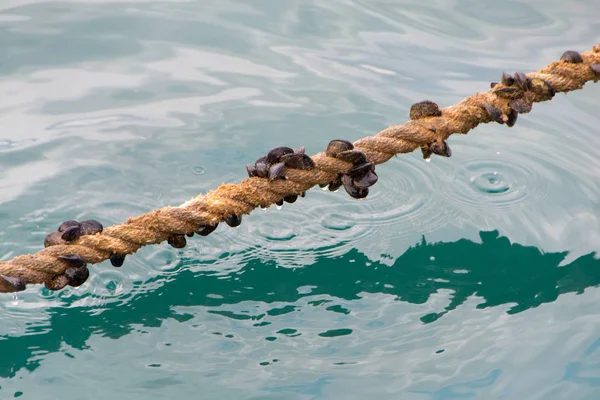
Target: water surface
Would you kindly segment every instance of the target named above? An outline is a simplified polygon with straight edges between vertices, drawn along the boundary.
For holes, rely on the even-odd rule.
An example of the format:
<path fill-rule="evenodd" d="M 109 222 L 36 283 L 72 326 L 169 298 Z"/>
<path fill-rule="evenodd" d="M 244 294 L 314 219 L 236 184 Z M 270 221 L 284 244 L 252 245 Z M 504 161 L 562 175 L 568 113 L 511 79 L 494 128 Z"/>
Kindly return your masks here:
<path fill-rule="evenodd" d="M 142 249 L 117 270 L 107 262 L 94 266 L 87 284 L 55 293 L 34 285 L 17 297 L 0 295 L 0 397 L 34 399 L 128 398 L 285 399 L 596 399 L 600 391 L 600 331 L 598 327 L 600 212 L 599 109 L 600 87 L 589 84 L 583 90 L 561 95 L 520 117 L 515 127 L 486 124 L 467 135 L 451 137 L 452 157 L 424 162 L 418 153 L 400 156 L 376 168 L 380 179 L 364 202 L 314 188 L 296 204 L 252 213 L 238 229 L 222 226 L 208 238 L 195 238 L 181 251 L 162 245 Z M 305 147 L 310 155 L 320 151 L 334 138 L 353 140 L 406 120 L 412 103 L 429 98 L 444 107 L 484 89 L 504 71 L 534 71 L 558 58 L 567 49 L 586 51 L 600 41 L 597 1 L 424 2 L 420 1 L 91 1 L 4 0 L 0 6 L 0 253 L 2 260 L 41 249 L 44 236 L 66 219 L 98 219 L 107 226 L 165 205 L 175 205 L 224 183 L 244 179 L 244 166 L 276 146 Z"/>

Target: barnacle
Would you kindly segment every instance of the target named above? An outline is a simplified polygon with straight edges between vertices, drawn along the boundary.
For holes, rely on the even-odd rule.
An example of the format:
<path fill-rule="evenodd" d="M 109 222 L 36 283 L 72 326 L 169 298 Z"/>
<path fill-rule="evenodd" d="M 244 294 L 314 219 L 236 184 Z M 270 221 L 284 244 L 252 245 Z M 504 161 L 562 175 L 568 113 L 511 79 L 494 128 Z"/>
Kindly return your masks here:
<path fill-rule="evenodd" d="M 429 100 L 425 100 L 414 104 L 411 106 L 409 114 L 411 120 L 414 120 L 427 117 L 437 117 L 443 115 L 437 104 Z"/>

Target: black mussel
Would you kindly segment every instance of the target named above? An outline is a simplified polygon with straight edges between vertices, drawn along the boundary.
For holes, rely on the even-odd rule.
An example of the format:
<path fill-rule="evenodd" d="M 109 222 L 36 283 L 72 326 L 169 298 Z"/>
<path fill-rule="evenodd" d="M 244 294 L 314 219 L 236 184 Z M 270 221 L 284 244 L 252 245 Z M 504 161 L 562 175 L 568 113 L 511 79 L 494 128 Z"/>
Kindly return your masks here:
<path fill-rule="evenodd" d="M 364 189 L 368 188 L 372 186 L 378 181 L 378 177 L 376 173 L 373 171 L 368 171 L 365 175 L 359 178 L 354 178 L 353 181 L 354 186 L 358 187 L 360 189 Z"/>
<path fill-rule="evenodd" d="M 570 63 L 582 63 L 583 59 L 580 53 L 576 51 L 568 50 L 570 51 L 565 51 L 562 55 L 560 59 L 562 61 Z"/>
<path fill-rule="evenodd" d="M 56 245 L 65 244 L 66 244 L 64 240 L 62 238 L 62 233 L 57 231 L 48 234 L 44 239 L 44 247 L 48 247 Z"/>
<path fill-rule="evenodd" d="M 516 99 L 511 101 L 510 100 L 509 106 L 513 109 L 519 113 L 528 113 L 531 111 L 532 107 L 532 103 L 527 101 L 523 99 Z"/>
<path fill-rule="evenodd" d="M 76 268 L 74 267 L 70 267 L 66 269 L 65 274 L 68 280 L 68 283 L 70 286 L 77 287 L 85 283 L 89 276 L 89 269 L 84 265 L 81 267 Z"/>
<path fill-rule="evenodd" d="M 300 194 L 300 197 L 304 198 L 305 196 L 306 198 L 306 191 L 302 191 Z"/>
<path fill-rule="evenodd" d="M 290 195 L 286 195 L 283 199 L 284 201 L 289 203 L 293 203 L 297 200 L 298 196 L 299 195 L 293 194 L 288 194 Z"/>
<path fill-rule="evenodd" d="M 283 162 L 279 162 L 270 166 L 269 169 L 268 176 L 269 180 L 282 179 L 286 179 L 283 175 L 284 167 L 285 169 L 285 165 Z"/>
<path fill-rule="evenodd" d="M 256 166 L 251 164 L 247 164 L 246 167 L 247 172 L 249 177 L 254 177 L 258 176 L 258 174 Z"/>
<path fill-rule="evenodd" d="M 270 165 L 279 162 L 282 156 L 286 154 L 290 154 L 294 153 L 294 150 L 288 147 L 278 147 L 269 151 L 267 155 L 267 163 Z"/>
<path fill-rule="evenodd" d="M 433 154 L 429 147 L 430 146 L 421 146 L 422 153 L 424 161 L 425 160 L 430 160 L 432 154 Z"/>
<path fill-rule="evenodd" d="M 277 201 L 276 201 L 275 205 L 276 203 L 276 205 L 281 207 L 282 205 L 283 207 L 284 201 L 285 200 L 281 199 Z"/>
<path fill-rule="evenodd" d="M 89 220 L 81 221 L 80 224 L 82 230 L 82 234 L 85 235 L 89 235 L 99 233 L 103 231 L 103 226 L 100 222 L 96 220 L 91 219 Z"/>
<path fill-rule="evenodd" d="M 225 222 L 231 227 L 236 227 L 240 225 L 242 221 L 242 217 L 243 216 L 239 215 L 240 216 L 233 214 L 226 217 Z"/>
<path fill-rule="evenodd" d="M 511 108 L 509 114 L 506 116 L 508 117 L 506 123 L 507 126 L 512 127 L 516 123 L 518 115 L 518 112 L 515 110 Z"/>
<path fill-rule="evenodd" d="M 349 175 L 354 179 L 356 179 L 361 177 L 367 174 L 373 170 L 374 170 L 374 166 L 372 163 L 368 162 L 363 164 L 356 166 L 348 171 L 348 175 Z"/>
<path fill-rule="evenodd" d="M 485 103 L 483 107 L 488 113 L 492 119 L 494 121 L 500 124 L 504 124 L 503 114 L 501 110 L 493 105 L 488 103 Z"/>
<path fill-rule="evenodd" d="M 74 226 L 79 226 L 80 224 L 78 221 L 74 220 L 66 220 L 68 221 L 64 221 L 58 228 L 58 232 L 62 232 L 68 228 Z"/>
<path fill-rule="evenodd" d="M 437 104 L 429 100 L 425 100 L 414 104 L 411 106 L 409 114 L 411 120 L 414 120 L 427 117 L 437 117 L 443 115 Z"/>
<path fill-rule="evenodd" d="M 22 278 L 5 275 L 0 274 L 0 279 L 2 279 L 5 283 L 11 287 L 13 291 L 22 291 L 26 289 L 26 285 Z"/>
<path fill-rule="evenodd" d="M 435 142 L 430 145 L 430 149 L 434 154 L 447 157 L 451 157 L 452 152 L 446 141 L 442 140 L 440 144 L 440 142 Z"/>
<path fill-rule="evenodd" d="M 342 185 L 341 177 L 339 174 L 338 177 L 336 179 L 329 183 L 328 188 L 328 190 L 334 192 L 338 190 Z"/>
<path fill-rule="evenodd" d="M 269 170 L 269 165 L 267 161 L 267 157 L 262 157 L 257 160 L 255 164 L 256 172 L 256 176 L 263 178 L 267 178 Z"/>
<path fill-rule="evenodd" d="M 355 165 L 359 164 L 363 164 L 367 162 L 367 160 L 365 156 L 361 151 L 357 150 L 349 150 L 337 154 L 336 158 L 343 161 L 349 162 Z"/>
<path fill-rule="evenodd" d="M 180 234 L 172 234 L 168 239 L 168 244 L 175 248 L 179 249 L 185 247 L 187 243 L 185 236 Z"/>
<path fill-rule="evenodd" d="M 511 86 L 514 82 L 514 78 L 508 73 L 507 72 L 503 72 L 501 77 L 501 81 L 503 85 L 507 86 Z"/>
<path fill-rule="evenodd" d="M 305 154 L 295 153 L 293 154 L 288 154 L 284 155 L 281 159 L 286 167 L 294 169 L 311 170 L 315 168 L 315 164 L 313 160 Z"/>
<path fill-rule="evenodd" d="M 71 241 L 76 239 L 83 235 L 82 229 L 80 225 L 75 225 L 77 226 L 71 226 L 65 229 L 62 233 L 61 238 L 66 241 Z"/>
<path fill-rule="evenodd" d="M 126 256 L 126 255 L 119 254 L 113 253 L 110 257 L 110 261 L 113 267 L 121 267 L 124 263 Z"/>
<path fill-rule="evenodd" d="M 524 91 L 528 90 L 528 79 L 526 75 L 522 72 L 518 71 L 514 73 L 514 80 L 518 87 Z"/>
<path fill-rule="evenodd" d="M 352 197 L 356 199 L 366 198 L 370 190 L 367 188 L 359 188 L 354 185 L 351 177 L 347 175 L 342 175 L 342 183 L 347 193 Z"/>
<path fill-rule="evenodd" d="M 191 238 L 192 237 L 194 236 L 194 232 L 189 232 L 185 234 L 187 235 L 186 236 Z"/>
<path fill-rule="evenodd" d="M 339 153 L 355 149 L 352 143 L 348 141 L 339 139 L 331 140 L 325 151 L 326 155 L 332 157 L 336 157 Z"/>
<path fill-rule="evenodd" d="M 214 224 L 216 225 L 203 225 L 198 228 L 195 233 L 201 236 L 207 236 L 215 230 L 218 226 L 218 224 Z"/>
<path fill-rule="evenodd" d="M 79 255 L 75 254 L 68 254 L 70 255 L 66 255 L 58 256 L 58 258 L 64 261 L 68 262 L 71 267 L 79 268 L 84 266 L 85 265 L 86 265 L 85 261 Z"/>

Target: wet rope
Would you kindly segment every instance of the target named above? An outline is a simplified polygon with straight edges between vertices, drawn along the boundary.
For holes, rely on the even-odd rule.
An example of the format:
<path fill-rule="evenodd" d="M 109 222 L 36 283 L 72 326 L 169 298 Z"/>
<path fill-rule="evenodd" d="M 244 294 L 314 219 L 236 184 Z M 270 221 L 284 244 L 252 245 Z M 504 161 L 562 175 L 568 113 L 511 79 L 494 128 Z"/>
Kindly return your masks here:
<path fill-rule="evenodd" d="M 205 236 L 214 231 L 219 223 L 224 222 L 231 226 L 239 226 L 243 214 L 249 214 L 254 208 L 293 202 L 315 184 L 333 191 L 343 187 L 352 198 L 364 198 L 377 179 L 374 165 L 385 162 L 397 154 L 409 153 L 421 147 L 424 158 L 429 158 L 432 154 L 449 157 L 451 152 L 446 140 L 454 133 L 465 134 L 481 123 L 497 122 L 513 127 L 519 113 L 529 113 L 533 103 L 550 100 L 557 93 L 581 89 L 587 81 L 600 81 L 600 44 L 589 51 L 582 53 L 567 50 L 561 58 L 538 71 L 527 74 L 518 71 L 513 75 L 503 73 L 499 82 L 493 82 L 487 92 L 473 95 L 452 106 L 442 109 L 429 100 L 412 105 L 410 112 L 410 119 L 407 123 L 390 127 L 373 136 L 362 138 L 353 143 L 342 140 L 332 140 L 324 151 L 309 158 L 302 149 L 277 148 L 247 167 L 249 178 L 237 184 L 224 184 L 204 195 L 199 195 L 179 206 L 169 206 L 129 219 L 125 223 L 104 228 L 98 221 L 67 221 L 46 237 L 43 249 L 33 254 L 21 255 L 0 264 L 0 292 L 12 292 L 25 290 L 27 284 L 43 284 L 51 290 L 58 290 L 68 285 L 79 286 L 89 277 L 88 264 L 94 264 L 109 259 L 114 266 L 121 267 L 126 255 L 133 254 L 143 246 L 166 241 L 176 249 L 186 246 L 186 236 Z"/>

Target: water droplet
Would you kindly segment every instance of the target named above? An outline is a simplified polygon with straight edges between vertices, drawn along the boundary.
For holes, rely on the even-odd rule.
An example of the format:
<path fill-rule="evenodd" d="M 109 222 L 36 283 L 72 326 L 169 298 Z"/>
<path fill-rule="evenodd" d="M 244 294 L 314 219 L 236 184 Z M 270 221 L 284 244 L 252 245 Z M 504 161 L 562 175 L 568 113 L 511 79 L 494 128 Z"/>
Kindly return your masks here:
<path fill-rule="evenodd" d="M 200 166 L 196 166 L 192 168 L 192 172 L 196 175 L 202 175 L 206 172 L 204 168 Z"/>
<path fill-rule="evenodd" d="M 497 155 L 500 155 L 500 152 L 496 152 Z"/>
<path fill-rule="evenodd" d="M 431 161 L 431 157 L 426 158 L 424 159 L 426 163 L 427 161 L 429 163 Z"/>
<path fill-rule="evenodd" d="M 13 293 L 13 300 L 12 305 L 17 305 L 18 303 L 18 295 L 15 291 L 15 293 Z"/>
<path fill-rule="evenodd" d="M 435 259 L 435 256 L 431 256 L 428 258 L 432 261 L 436 260 Z"/>
<path fill-rule="evenodd" d="M 321 188 L 321 190 L 326 191 L 328 190 L 328 185 L 326 186 Z"/>
<path fill-rule="evenodd" d="M 282 206 L 278 205 L 276 205 L 276 209 L 279 210 L 283 209 L 282 208 Z"/>

